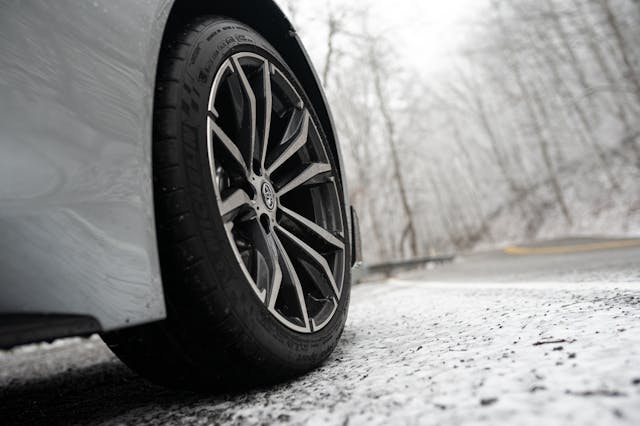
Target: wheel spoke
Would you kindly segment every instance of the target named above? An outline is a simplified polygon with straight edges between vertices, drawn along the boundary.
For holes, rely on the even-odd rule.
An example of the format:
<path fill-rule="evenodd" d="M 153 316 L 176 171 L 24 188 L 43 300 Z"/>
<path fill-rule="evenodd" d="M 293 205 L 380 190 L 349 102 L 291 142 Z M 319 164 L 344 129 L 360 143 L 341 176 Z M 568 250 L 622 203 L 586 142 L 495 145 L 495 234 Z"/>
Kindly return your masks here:
<path fill-rule="evenodd" d="M 262 147 L 260 161 L 261 166 L 265 167 L 266 156 L 267 152 L 270 130 L 272 110 L 272 100 L 271 75 L 271 66 L 266 60 L 263 66 L 263 83 L 264 105 L 264 121 Z"/>
<path fill-rule="evenodd" d="M 214 194 L 232 251 L 239 262 L 244 276 L 271 317 L 289 329 L 301 333 L 313 333 L 326 326 L 337 312 L 344 283 L 345 254 L 347 245 L 342 210 L 344 206 L 328 152 L 327 142 L 289 75 L 285 75 L 276 63 L 255 52 L 237 51 L 230 55 L 220 66 L 211 84 L 206 117 L 207 147 Z"/>
<path fill-rule="evenodd" d="M 281 152 L 268 168 L 268 173 L 271 174 L 288 159 L 302 148 L 307 143 L 309 128 L 310 116 L 306 108 L 302 113 L 302 118 L 299 120 L 296 113 L 293 114 L 290 125 L 295 121 L 299 121 L 296 133 L 291 139 L 291 141 L 287 144 L 285 149 Z"/>
<path fill-rule="evenodd" d="M 253 162 L 255 145 L 256 129 L 256 97 L 244 72 L 236 56 L 232 58 L 234 70 L 236 73 L 240 82 L 241 87 L 249 107 L 249 123 L 242 123 L 242 127 L 248 129 L 249 133 L 248 144 L 248 151 L 246 161 L 250 170 L 253 166 Z"/>
<path fill-rule="evenodd" d="M 279 238 L 274 233 L 273 237 L 279 252 L 282 265 L 284 272 L 287 276 L 295 289 L 298 301 L 303 318 L 304 328 L 308 330 L 310 328 L 310 324 L 308 314 L 307 307 L 301 283 L 289 256 Z M 275 299 L 273 303 L 275 304 Z"/>
<path fill-rule="evenodd" d="M 331 171 L 331 166 L 326 163 L 311 163 L 300 173 L 293 178 L 278 191 L 278 195 L 281 196 L 294 189 L 308 182 L 312 179 L 318 176 L 326 173 Z"/>
<path fill-rule="evenodd" d="M 336 298 L 339 298 L 340 294 L 338 289 L 332 272 L 325 258 L 319 253 L 297 237 L 279 225 L 276 225 L 276 230 L 297 246 L 307 258 L 309 258 L 320 267 L 321 270 L 330 284 L 332 290 Z"/>
<path fill-rule="evenodd" d="M 273 234 L 267 235 L 261 224 L 257 220 L 253 222 L 252 232 L 256 250 L 260 252 L 265 259 L 269 272 L 269 280 L 266 284 L 266 288 L 262 289 L 267 294 L 266 303 L 270 308 L 274 306 L 281 286 L 282 278 L 282 273 L 279 256 L 279 251 L 276 245 L 275 239 Z M 259 286 L 261 283 L 255 283 Z"/>
<path fill-rule="evenodd" d="M 233 71 L 229 60 L 226 60 L 221 66 L 213 81 L 208 105 L 208 109 L 215 119 L 219 118 L 219 114 L 215 107 L 215 103 L 217 94 L 221 83 L 223 79 L 227 74 L 227 71 L 231 72 Z"/>
<path fill-rule="evenodd" d="M 281 205 L 278 209 L 284 214 L 309 230 L 322 239 L 328 244 L 338 249 L 344 249 L 344 243 L 337 238 L 337 237 L 327 230 L 314 222 L 313 222 L 301 215 Z"/>
<path fill-rule="evenodd" d="M 217 140 L 220 141 L 227 151 L 236 162 L 242 169 L 246 174 L 248 171 L 248 169 L 241 153 L 237 146 L 233 142 L 221 128 L 217 124 L 214 120 L 210 115 L 208 118 L 208 129 L 211 134 L 214 135 Z M 210 163 L 213 159 L 212 157 L 213 153 L 212 146 L 209 150 Z"/>
<path fill-rule="evenodd" d="M 236 190 L 230 195 L 226 198 L 220 203 L 220 212 L 223 217 L 227 216 L 239 208 L 243 206 L 247 206 L 251 204 L 251 199 L 247 193 L 243 190 Z"/>

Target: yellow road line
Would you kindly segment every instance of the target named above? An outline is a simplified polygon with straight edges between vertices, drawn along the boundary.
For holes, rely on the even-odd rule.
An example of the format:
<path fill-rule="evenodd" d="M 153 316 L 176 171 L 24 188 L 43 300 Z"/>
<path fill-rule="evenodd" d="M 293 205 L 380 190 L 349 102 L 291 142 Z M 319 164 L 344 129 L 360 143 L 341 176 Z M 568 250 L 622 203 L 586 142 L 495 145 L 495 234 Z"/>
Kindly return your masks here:
<path fill-rule="evenodd" d="M 507 254 L 517 255 L 540 254 L 551 254 L 566 253 L 597 250 L 626 247 L 640 246 L 640 239 L 636 239 L 634 240 L 622 240 L 587 243 L 561 246 L 533 247 L 509 246 L 503 249 L 503 252 Z"/>

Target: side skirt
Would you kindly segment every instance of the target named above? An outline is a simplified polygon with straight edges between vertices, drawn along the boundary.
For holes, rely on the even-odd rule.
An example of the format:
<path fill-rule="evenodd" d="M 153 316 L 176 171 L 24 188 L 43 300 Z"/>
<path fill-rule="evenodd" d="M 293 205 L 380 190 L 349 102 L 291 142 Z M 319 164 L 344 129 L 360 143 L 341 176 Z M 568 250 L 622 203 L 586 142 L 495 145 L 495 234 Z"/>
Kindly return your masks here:
<path fill-rule="evenodd" d="M 44 341 L 50 341 L 56 339 L 65 337 L 89 335 L 95 333 L 100 332 L 102 328 L 97 320 L 91 316 L 77 315 L 42 314 L 2 314 L 0 317 L 0 349 L 7 349 L 19 345 Z"/>

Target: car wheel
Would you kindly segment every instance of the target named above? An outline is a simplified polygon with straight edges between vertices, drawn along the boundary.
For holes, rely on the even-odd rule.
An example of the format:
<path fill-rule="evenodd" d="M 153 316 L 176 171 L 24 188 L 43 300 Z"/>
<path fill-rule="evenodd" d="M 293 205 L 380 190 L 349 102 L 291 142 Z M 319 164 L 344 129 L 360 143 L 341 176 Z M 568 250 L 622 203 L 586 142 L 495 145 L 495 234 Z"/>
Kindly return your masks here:
<path fill-rule="evenodd" d="M 349 298 L 350 248 L 342 182 L 325 133 L 303 88 L 287 63 L 261 35 L 239 22 L 221 17 L 205 17 L 166 36 L 159 63 L 154 112 L 153 169 L 159 254 L 167 309 L 167 320 L 110 333 L 103 337 L 113 351 L 129 366 L 155 382 L 186 388 L 227 389 L 274 382 L 306 372 L 322 363 L 334 349 L 345 325 Z"/>

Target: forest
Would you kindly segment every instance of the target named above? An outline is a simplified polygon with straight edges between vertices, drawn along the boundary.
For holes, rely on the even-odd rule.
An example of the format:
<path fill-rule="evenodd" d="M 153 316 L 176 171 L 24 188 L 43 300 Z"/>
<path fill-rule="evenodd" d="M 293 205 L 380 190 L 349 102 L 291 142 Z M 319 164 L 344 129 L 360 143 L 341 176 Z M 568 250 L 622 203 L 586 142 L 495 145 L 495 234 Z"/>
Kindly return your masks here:
<path fill-rule="evenodd" d="M 466 38 L 449 51 L 437 71 L 426 73 L 398 54 L 399 39 L 368 11 L 374 0 L 354 2 L 319 2 L 315 0 L 281 0 L 281 4 L 307 44 L 331 104 L 344 155 L 350 196 L 360 216 L 366 260 L 370 262 L 495 247 L 507 243 L 577 235 L 632 235 L 640 232 L 640 0 L 486 0 L 464 23 Z"/>

